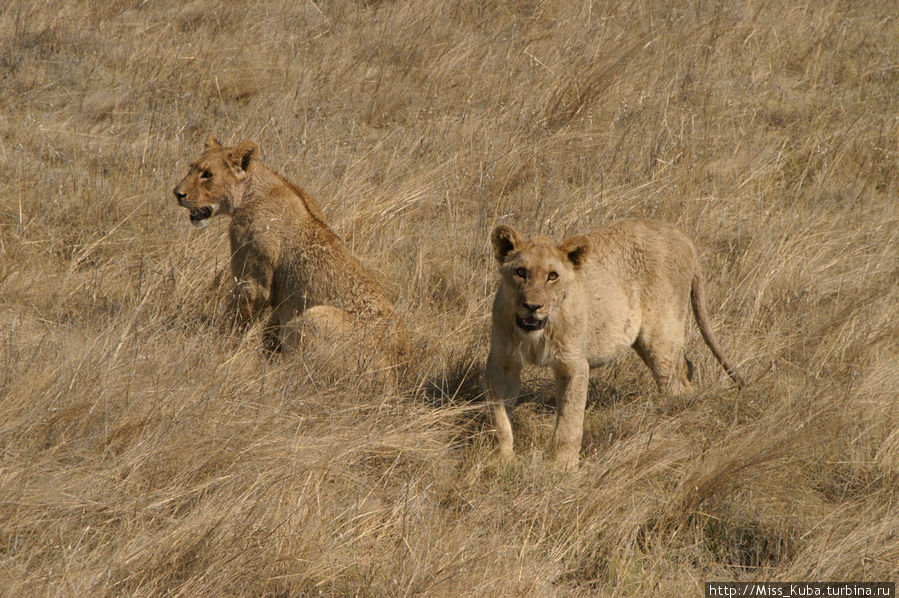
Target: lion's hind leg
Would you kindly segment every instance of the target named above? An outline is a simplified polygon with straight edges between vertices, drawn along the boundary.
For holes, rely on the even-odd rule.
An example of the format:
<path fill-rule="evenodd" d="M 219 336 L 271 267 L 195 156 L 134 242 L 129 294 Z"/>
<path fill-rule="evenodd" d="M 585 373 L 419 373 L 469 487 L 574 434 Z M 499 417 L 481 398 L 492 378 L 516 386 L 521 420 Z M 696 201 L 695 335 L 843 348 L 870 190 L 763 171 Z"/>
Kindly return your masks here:
<path fill-rule="evenodd" d="M 686 359 L 684 352 L 685 333 L 682 324 L 673 322 L 668 325 L 649 331 L 642 331 L 632 346 L 651 371 L 654 379 L 660 391 L 676 395 L 689 392 L 691 388 L 691 380 L 693 372 L 692 363 Z"/>
<path fill-rule="evenodd" d="M 281 339 L 282 353 L 288 357 L 298 357 L 302 359 L 308 373 L 313 379 L 335 380 L 345 378 L 347 374 L 372 374 L 381 381 L 385 381 L 391 377 L 390 366 L 377 341 L 379 332 L 357 316 L 340 308 L 327 305 L 319 305 L 307 309 L 304 313 L 281 325 Z"/>

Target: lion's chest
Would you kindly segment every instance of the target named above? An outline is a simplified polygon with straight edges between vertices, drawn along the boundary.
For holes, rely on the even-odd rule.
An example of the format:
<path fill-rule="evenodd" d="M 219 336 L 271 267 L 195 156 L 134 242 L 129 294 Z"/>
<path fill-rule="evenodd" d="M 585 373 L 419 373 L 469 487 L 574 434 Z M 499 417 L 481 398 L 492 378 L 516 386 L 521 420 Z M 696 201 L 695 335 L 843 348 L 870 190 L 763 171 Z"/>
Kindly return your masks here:
<path fill-rule="evenodd" d="M 548 340 L 545 331 L 541 330 L 532 332 L 525 332 L 518 330 L 516 334 L 518 342 L 517 349 L 519 360 L 525 363 L 540 366 L 551 366 L 555 360 L 556 352 L 553 348 L 552 344 Z"/>

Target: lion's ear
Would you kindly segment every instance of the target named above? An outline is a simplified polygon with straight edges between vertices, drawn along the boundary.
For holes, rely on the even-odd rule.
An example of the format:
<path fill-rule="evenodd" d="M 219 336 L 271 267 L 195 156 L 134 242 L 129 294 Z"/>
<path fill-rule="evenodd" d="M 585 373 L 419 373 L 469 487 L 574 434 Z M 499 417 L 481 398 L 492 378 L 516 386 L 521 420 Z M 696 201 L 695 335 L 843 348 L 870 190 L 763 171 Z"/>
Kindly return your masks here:
<path fill-rule="evenodd" d="M 583 265 L 591 250 L 591 242 L 589 238 L 583 235 L 576 235 L 564 241 L 559 248 L 567 257 L 569 261 L 573 264 L 575 271 Z"/>
<path fill-rule="evenodd" d="M 491 237 L 492 245 L 493 243 L 496 258 L 500 264 L 504 262 L 507 255 L 518 248 L 522 244 L 522 240 L 518 232 L 512 227 L 508 225 L 499 225 L 494 230 Z"/>
<path fill-rule="evenodd" d="M 244 172 L 248 171 L 253 161 L 258 154 L 258 145 L 252 141 L 243 141 L 229 152 L 229 160 L 234 167 Z"/>
<path fill-rule="evenodd" d="M 208 151 L 214 149 L 218 149 L 222 147 L 218 140 L 210 133 L 205 143 L 204 151 Z"/>

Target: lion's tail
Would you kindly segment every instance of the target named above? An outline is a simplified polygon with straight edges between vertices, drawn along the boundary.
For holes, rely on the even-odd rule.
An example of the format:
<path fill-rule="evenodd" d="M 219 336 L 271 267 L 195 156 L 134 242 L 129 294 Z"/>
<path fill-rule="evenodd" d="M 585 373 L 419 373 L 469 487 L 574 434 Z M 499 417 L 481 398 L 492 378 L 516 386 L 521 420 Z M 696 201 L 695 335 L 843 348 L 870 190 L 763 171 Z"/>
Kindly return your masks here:
<path fill-rule="evenodd" d="M 717 360 L 739 387 L 745 387 L 745 382 L 732 364 L 728 361 L 713 335 L 707 314 L 703 284 L 701 276 L 697 271 L 692 278 L 691 291 L 691 301 L 694 315 L 703 339 Z"/>

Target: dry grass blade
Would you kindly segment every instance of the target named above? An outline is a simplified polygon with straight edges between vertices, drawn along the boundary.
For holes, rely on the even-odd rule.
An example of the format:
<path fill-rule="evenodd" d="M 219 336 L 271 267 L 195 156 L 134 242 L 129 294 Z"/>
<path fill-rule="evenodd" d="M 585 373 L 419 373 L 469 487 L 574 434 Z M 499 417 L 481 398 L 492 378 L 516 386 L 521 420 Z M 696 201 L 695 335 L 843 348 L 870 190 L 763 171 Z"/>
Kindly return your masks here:
<path fill-rule="evenodd" d="M 0 476 L 0 596 L 697 596 L 709 580 L 894 580 L 898 577 L 899 383 L 899 150 L 899 23 L 891 2 L 748 3 L 692 2 L 276 2 L 252 3 L 14 0 L 0 7 Z M 555 420 L 550 380 L 529 371 L 514 423 L 519 459 L 508 465 L 493 464 L 481 400 L 490 304 L 496 277 L 487 235 L 499 221 L 560 238 L 621 217 L 652 217 L 675 223 L 695 241 L 708 280 L 706 291 L 715 336 L 752 383 L 738 393 L 693 330 L 688 346 L 698 374 L 697 392 L 670 400 L 657 395 L 639 358 L 627 356 L 592 377 L 580 469 L 566 477 L 551 468 L 544 454 Z M 318 199 L 328 221 L 384 286 L 415 338 L 409 385 L 397 390 L 264 352 L 261 327 L 237 333 L 227 327 L 228 255 L 225 221 L 195 231 L 170 192 L 209 132 L 229 143 L 255 138 L 267 163 Z"/>

